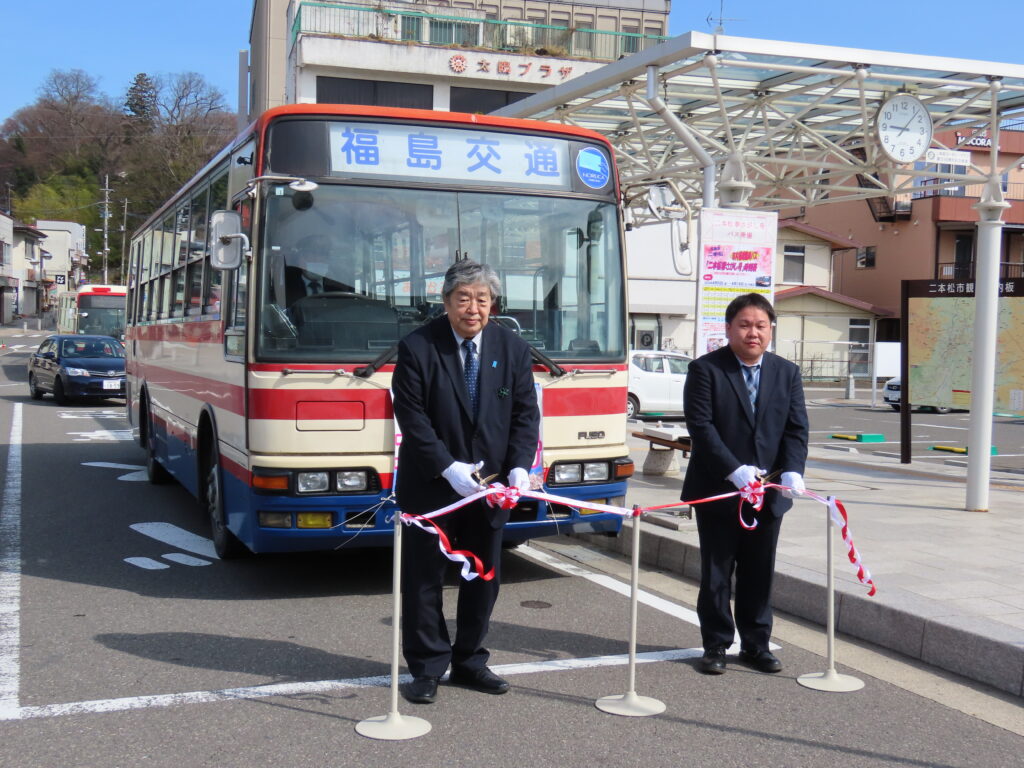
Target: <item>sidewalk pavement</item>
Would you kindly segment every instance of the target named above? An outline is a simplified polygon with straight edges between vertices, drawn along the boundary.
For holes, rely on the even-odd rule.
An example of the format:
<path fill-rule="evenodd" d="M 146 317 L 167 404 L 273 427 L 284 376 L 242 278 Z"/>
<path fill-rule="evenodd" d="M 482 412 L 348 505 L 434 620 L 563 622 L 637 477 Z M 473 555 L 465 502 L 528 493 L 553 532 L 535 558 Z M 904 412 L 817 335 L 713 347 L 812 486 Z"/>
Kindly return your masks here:
<path fill-rule="evenodd" d="M 837 634 L 859 638 L 1012 694 L 1024 695 L 1024 474 L 992 471 L 989 513 L 964 511 L 966 468 L 948 465 L 900 465 L 899 459 L 875 455 L 866 447 L 855 453 L 811 447 L 805 478 L 808 488 L 821 496 L 835 495 L 847 509 L 849 531 L 863 564 L 870 572 L 878 591 L 872 598 L 858 580 L 838 528 L 832 526 L 835 585 L 835 625 Z M 807 499 L 797 501 L 784 518 L 777 555 L 774 603 L 776 610 L 826 625 L 826 506 Z M 699 547 L 695 521 L 668 512 L 645 515 L 640 548 L 642 563 L 699 581 Z M 649 443 L 629 436 L 631 454 L 637 468 L 626 500 L 629 505 L 651 506 L 678 501 L 686 460 L 680 458 L 680 470 L 657 476 L 641 474 Z M 590 543 L 630 555 L 631 529 L 629 522 L 617 540 L 600 535 L 584 535 Z"/>

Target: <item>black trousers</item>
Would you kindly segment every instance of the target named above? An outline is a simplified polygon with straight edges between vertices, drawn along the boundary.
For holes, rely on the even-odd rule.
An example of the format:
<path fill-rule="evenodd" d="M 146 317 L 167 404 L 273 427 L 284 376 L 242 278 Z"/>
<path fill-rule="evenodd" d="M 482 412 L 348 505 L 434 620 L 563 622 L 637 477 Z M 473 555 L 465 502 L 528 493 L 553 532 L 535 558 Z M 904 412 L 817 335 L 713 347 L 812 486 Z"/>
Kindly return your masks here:
<path fill-rule="evenodd" d="M 494 566 L 494 578 L 488 582 L 478 577 L 468 582 L 459 577 L 455 642 L 451 642 L 443 611 L 442 595 L 446 572 L 459 568 L 440 551 L 437 536 L 410 525 L 403 530 L 402 577 L 402 626 L 403 652 L 409 671 L 414 677 L 443 675 L 449 666 L 467 671 L 479 669 L 487 664 L 489 653 L 483 644 L 488 631 L 491 613 L 499 592 L 502 530 L 491 527 L 479 501 L 446 516 L 442 524 L 454 548 L 468 550 L 480 557 L 487 567 Z"/>
<path fill-rule="evenodd" d="M 736 500 L 731 500 L 699 506 L 696 515 L 701 557 L 701 578 L 697 607 L 704 650 L 731 646 L 737 630 L 743 650 L 767 650 L 773 623 L 771 597 L 777 544 L 783 518 L 761 512 L 756 530 L 745 530 L 739 525 Z M 735 574 L 735 622 L 730 606 L 733 574 Z M 749 524 L 755 513 L 749 505 L 744 504 L 744 518 Z"/>

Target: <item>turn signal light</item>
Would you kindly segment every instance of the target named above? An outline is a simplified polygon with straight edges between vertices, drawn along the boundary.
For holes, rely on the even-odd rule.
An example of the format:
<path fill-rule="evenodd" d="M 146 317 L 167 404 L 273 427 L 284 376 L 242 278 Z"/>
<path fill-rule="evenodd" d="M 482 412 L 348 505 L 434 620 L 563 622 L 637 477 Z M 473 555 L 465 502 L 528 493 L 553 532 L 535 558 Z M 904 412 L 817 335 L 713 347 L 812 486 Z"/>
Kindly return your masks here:
<path fill-rule="evenodd" d="M 624 479 L 632 477 L 634 473 L 634 464 L 632 460 L 628 458 L 618 458 L 613 462 L 614 470 L 614 477 L 617 479 Z"/>
<path fill-rule="evenodd" d="M 252 478 L 252 487 L 264 490 L 280 490 L 287 491 L 289 486 L 289 479 L 288 475 L 264 475 L 254 474 Z"/>

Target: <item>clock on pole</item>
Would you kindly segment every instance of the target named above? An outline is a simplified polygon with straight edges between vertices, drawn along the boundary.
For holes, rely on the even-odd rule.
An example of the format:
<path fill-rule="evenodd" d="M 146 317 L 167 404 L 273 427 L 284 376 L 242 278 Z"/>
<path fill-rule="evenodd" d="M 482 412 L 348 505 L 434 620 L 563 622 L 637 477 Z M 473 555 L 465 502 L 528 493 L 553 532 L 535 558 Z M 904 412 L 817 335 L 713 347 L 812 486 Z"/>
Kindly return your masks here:
<path fill-rule="evenodd" d="M 923 157 L 931 143 L 933 132 L 932 122 L 926 106 L 916 97 L 908 93 L 897 93 L 884 101 L 879 110 L 876 119 L 876 127 L 878 142 L 885 155 L 895 162 L 904 164 L 913 162 Z"/>

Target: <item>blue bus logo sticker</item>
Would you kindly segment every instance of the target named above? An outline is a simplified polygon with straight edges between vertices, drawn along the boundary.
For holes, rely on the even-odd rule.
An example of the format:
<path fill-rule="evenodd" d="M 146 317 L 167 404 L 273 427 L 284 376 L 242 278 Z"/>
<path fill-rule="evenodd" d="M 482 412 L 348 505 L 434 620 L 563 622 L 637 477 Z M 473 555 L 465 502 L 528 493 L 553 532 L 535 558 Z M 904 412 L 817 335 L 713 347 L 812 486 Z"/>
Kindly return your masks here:
<path fill-rule="evenodd" d="M 584 148 L 576 157 L 576 172 L 581 181 L 587 186 L 593 189 L 599 189 L 604 187 L 608 184 L 610 176 L 609 162 L 604 154 L 595 148 Z"/>

